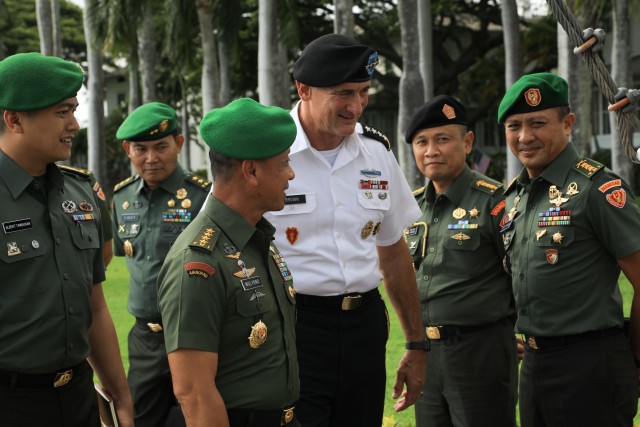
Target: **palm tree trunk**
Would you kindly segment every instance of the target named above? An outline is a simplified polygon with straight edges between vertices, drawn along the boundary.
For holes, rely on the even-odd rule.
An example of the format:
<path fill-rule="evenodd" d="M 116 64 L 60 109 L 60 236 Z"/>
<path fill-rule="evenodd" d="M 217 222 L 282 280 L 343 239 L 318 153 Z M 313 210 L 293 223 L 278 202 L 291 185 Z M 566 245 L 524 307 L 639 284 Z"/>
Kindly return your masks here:
<path fill-rule="evenodd" d="M 62 57 L 62 34 L 60 20 L 60 4 L 59 0 L 51 0 L 52 31 L 52 55 Z"/>
<path fill-rule="evenodd" d="M 52 23 L 51 6 L 48 0 L 36 0 L 36 7 L 37 23 L 40 40 L 40 50 L 42 55 L 50 56 L 53 54 Z"/>
<path fill-rule="evenodd" d="M 334 33 L 347 35 L 353 37 L 354 31 L 353 1 L 354 0 L 334 0 Z"/>
<path fill-rule="evenodd" d="M 156 93 L 156 70 L 155 72 L 157 54 L 155 44 L 155 33 L 153 17 L 156 6 L 154 0 L 144 0 L 142 6 L 142 24 L 139 30 L 139 57 L 141 70 L 142 84 L 142 99 L 144 104 L 158 99 Z"/>

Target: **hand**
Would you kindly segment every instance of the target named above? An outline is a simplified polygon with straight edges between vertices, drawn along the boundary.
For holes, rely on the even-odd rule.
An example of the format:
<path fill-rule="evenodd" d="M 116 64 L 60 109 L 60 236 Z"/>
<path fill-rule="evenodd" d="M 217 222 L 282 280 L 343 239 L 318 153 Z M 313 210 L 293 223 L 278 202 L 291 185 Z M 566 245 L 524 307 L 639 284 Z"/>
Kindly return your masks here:
<path fill-rule="evenodd" d="M 134 423 L 133 410 L 131 406 L 127 405 L 120 405 L 118 402 L 114 401 L 114 403 L 116 410 L 116 414 L 118 421 L 120 427 L 134 427 Z"/>
<path fill-rule="evenodd" d="M 518 361 L 522 361 L 524 357 L 524 341 L 522 337 L 516 335 L 515 337 L 517 344 L 517 349 Z"/>
<path fill-rule="evenodd" d="M 394 410 L 398 412 L 402 411 L 414 404 L 421 394 L 425 380 L 427 364 L 426 352 L 421 350 L 406 350 L 398 366 L 396 380 L 393 389 L 393 399 L 399 399 L 394 406 Z M 406 390 L 402 390 L 406 384 Z"/>

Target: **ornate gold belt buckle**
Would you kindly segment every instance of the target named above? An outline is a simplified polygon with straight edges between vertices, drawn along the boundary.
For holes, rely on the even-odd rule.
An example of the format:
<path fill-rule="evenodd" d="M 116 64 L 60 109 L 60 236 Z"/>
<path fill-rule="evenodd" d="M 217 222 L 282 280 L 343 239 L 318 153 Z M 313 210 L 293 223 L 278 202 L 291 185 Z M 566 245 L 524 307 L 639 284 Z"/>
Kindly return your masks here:
<path fill-rule="evenodd" d="M 157 323 L 152 323 L 151 322 L 147 323 L 147 325 L 152 332 L 156 333 L 162 331 L 163 329 L 161 325 Z"/>
<path fill-rule="evenodd" d="M 538 350 L 539 348 L 536 341 L 535 337 L 527 337 L 527 342 L 532 349 Z"/>
<path fill-rule="evenodd" d="M 430 327 L 426 327 L 426 334 L 429 339 L 433 340 L 437 340 L 441 339 L 440 330 L 438 327 L 432 326 Z"/>
<path fill-rule="evenodd" d="M 55 377 L 53 385 L 54 387 L 55 388 L 63 386 L 70 382 L 73 377 L 73 370 L 68 370 L 66 371 L 57 373 Z"/>
<path fill-rule="evenodd" d="M 285 425 L 289 423 L 293 420 L 294 416 L 294 406 L 290 408 L 284 409 L 282 414 L 281 425 Z"/>
<path fill-rule="evenodd" d="M 362 296 L 360 295 L 356 295 L 354 296 L 345 296 L 342 301 L 341 308 L 344 311 L 348 311 L 353 310 L 359 308 L 362 304 Z"/>

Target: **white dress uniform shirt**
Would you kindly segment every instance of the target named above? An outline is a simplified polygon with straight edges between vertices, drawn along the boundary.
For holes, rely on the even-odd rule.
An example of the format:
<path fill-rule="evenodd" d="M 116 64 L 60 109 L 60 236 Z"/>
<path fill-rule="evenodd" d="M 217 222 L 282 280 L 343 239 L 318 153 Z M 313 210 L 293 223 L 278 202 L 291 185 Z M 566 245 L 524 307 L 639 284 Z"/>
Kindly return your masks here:
<path fill-rule="evenodd" d="M 276 228 L 276 245 L 284 255 L 294 278 L 297 292 L 310 295 L 329 296 L 355 292 L 364 293 L 376 287 L 381 279 L 376 246 L 390 246 L 402 237 L 404 228 L 420 217 L 421 212 L 393 154 L 381 143 L 364 135 L 362 126 L 358 124 L 354 133 L 346 137 L 332 167 L 320 152 L 311 147 L 298 116 L 299 102 L 291 112 L 298 129 L 297 137 L 290 151 L 291 165 L 296 175 L 290 183 L 283 211 L 269 212 L 264 215 Z"/>

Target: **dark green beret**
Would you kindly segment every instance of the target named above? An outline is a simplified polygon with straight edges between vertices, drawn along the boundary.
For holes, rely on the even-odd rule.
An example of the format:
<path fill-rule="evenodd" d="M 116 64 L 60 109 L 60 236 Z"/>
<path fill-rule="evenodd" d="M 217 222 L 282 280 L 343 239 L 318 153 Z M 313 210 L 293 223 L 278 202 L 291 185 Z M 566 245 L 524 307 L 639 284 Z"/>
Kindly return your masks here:
<path fill-rule="evenodd" d="M 566 81 L 562 78 L 556 75 L 549 73 L 537 73 L 523 76 L 510 87 L 503 98 L 499 106 L 498 113 L 498 123 L 503 123 L 506 119 L 508 115 L 526 113 L 562 106 L 568 106 L 568 86 Z"/>
<path fill-rule="evenodd" d="M 39 110 L 53 106 L 69 98 L 75 97 L 83 82 L 83 72 L 79 65 L 57 57 L 45 56 L 35 52 L 16 54 L 8 57 L 0 62 L 0 109 L 19 112 Z"/>
<path fill-rule="evenodd" d="M 467 125 L 467 120 L 466 111 L 463 105 L 458 101 L 452 97 L 447 95 L 440 95 L 433 98 L 427 102 L 415 112 L 411 118 L 405 134 L 405 142 L 411 143 L 414 136 L 419 130 L 453 124 Z"/>
<path fill-rule="evenodd" d="M 117 130 L 116 137 L 119 140 L 125 140 L 138 142 L 154 140 L 158 140 L 172 133 L 176 130 L 177 116 L 175 110 L 171 107 L 165 104 L 157 102 L 150 102 L 135 109 L 125 120 Z"/>
<path fill-rule="evenodd" d="M 320 37 L 308 44 L 295 64 L 293 70 L 294 79 L 306 85 L 317 87 L 329 87 L 348 82 L 362 82 L 370 80 L 378 63 L 378 54 L 373 48 L 361 44 L 356 40 L 345 35 L 335 34 L 329 34 Z"/>
<path fill-rule="evenodd" d="M 297 132 L 296 126 L 289 112 L 279 107 L 271 106 L 265 106 L 249 98 L 240 98 L 223 107 L 209 111 L 202 120 L 200 127 L 201 136 L 207 145 L 214 151 L 229 158 L 258 160 L 275 156 L 287 150 L 294 142 Z"/>

